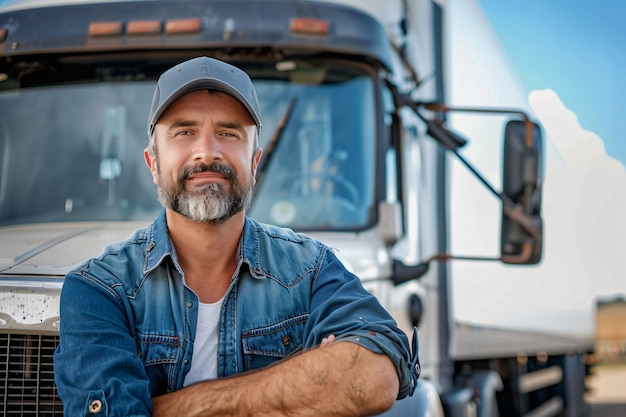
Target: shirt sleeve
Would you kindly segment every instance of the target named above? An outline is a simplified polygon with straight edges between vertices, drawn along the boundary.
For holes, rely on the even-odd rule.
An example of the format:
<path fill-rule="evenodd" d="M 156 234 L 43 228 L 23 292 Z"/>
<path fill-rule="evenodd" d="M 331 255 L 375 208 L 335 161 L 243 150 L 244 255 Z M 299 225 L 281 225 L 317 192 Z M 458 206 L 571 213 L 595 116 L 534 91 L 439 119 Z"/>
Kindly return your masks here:
<path fill-rule="evenodd" d="M 66 416 L 136 416 L 150 417 L 151 413 L 151 398 L 148 378 L 138 353 L 137 344 L 132 334 L 124 308 L 125 300 L 114 291 L 86 275 L 69 274 L 64 281 L 60 302 L 60 342 L 54 354 L 54 364 L 55 380 Z"/>
<path fill-rule="evenodd" d="M 323 338 L 333 334 L 340 340 L 354 342 L 374 352 L 387 355 L 395 365 L 400 384 L 398 400 L 413 393 L 418 375 L 415 365 L 416 360 L 412 360 L 407 335 L 397 325 L 395 321 L 374 296 L 364 289 L 359 278 L 349 272 L 331 251 L 327 247 L 319 272 L 313 284 L 311 314 L 307 323 L 308 336 L 306 342 L 306 348 L 316 346 Z"/>

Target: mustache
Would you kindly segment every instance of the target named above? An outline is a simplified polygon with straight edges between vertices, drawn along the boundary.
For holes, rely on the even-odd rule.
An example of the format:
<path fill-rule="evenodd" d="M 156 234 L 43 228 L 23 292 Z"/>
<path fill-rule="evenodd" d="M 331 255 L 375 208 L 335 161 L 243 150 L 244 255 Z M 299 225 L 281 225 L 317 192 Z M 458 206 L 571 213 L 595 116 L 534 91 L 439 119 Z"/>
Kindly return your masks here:
<path fill-rule="evenodd" d="M 207 172 L 211 172 L 218 173 L 224 176 L 227 180 L 231 180 L 236 179 L 237 175 L 234 169 L 228 165 L 221 164 L 216 162 L 211 163 L 207 165 L 208 164 L 201 163 L 196 165 L 183 167 L 179 173 L 179 178 L 182 182 L 186 180 L 193 175 L 198 173 Z"/>

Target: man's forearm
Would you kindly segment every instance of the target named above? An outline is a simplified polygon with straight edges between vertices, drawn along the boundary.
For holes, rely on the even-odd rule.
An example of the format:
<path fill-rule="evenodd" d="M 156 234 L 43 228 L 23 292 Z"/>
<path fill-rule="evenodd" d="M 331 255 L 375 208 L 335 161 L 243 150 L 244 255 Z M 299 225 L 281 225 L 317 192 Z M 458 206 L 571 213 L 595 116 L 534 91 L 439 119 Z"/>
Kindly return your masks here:
<path fill-rule="evenodd" d="M 308 351 L 275 365 L 261 370 L 232 377 L 197 384 L 173 393 L 153 398 L 153 417 L 195 416 L 362 416 L 380 413 L 391 406 L 398 393 L 399 384 L 394 365 L 387 356 L 374 353 L 358 345 L 348 342 L 328 344 L 320 348 Z"/>

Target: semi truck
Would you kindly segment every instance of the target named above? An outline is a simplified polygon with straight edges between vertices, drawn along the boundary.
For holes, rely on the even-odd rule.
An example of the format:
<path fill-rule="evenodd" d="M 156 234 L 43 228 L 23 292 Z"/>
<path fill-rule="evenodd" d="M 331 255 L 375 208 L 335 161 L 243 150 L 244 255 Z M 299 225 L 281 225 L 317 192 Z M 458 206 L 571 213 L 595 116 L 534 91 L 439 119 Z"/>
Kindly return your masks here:
<path fill-rule="evenodd" d="M 541 128 L 527 109 L 516 107 L 454 107 L 447 102 L 450 86 L 446 13 L 453 1 L 418 0 L 360 1 L 278 0 L 23 0 L 0 3 L 0 416 L 59 416 L 64 412 L 54 384 L 52 355 L 58 342 L 60 293 L 65 274 L 109 244 L 124 239 L 153 220 L 161 209 L 142 152 L 147 143 L 146 120 L 157 77 L 166 69 L 193 56 L 212 56 L 242 68 L 254 79 L 264 121 L 260 141 L 265 153 L 259 166 L 256 193 L 248 214 L 256 219 L 309 234 L 334 248 L 342 261 L 384 305 L 410 337 L 417 335 L 421 374 L 413 396 L 397 402 L 385 416 L 583 416 L 589 414 L 584 399 L 587 354 L 594 348 L 589 338 L 465 322 L 454 316 L 453 280 L 474 278 L 453 275 L 452 263 L 501 264 L 507 270 L 523 268 L 530 275 L 543 261 L 542 187 L 545 157 Z M 453 254 L 454 238 L 450 233 L 450 217 L 465 207 L 451 204 L 451 163 L 459 164 L 486 192 L 477 198 L 492 198 L 499 206 L 497 218 L 475 218 L 473 228 L 481 229 L 481 221 L 499 225 L 493 239 L 497 255 Z M 463 153 L 468 143 L 480 143 L 484 135 L 499 136 L 502 156 L 497 184 Z M 469 118 L 492 118 L 480 134 L 469 137 L 451 128 L 454 114 Z M 486 310 L 498 295 L 485 288 L 480 300 Z"/>

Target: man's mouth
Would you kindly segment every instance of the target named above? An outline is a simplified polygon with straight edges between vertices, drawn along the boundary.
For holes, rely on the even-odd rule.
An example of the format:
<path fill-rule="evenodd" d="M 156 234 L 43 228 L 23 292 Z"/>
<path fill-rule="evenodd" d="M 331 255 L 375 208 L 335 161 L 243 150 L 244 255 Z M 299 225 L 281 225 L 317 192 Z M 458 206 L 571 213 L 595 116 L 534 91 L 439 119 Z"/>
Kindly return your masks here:
<path fill-rule="evenodd" d="M 181 173 L 182 180 L 201 180 L 205 179 L 226 180 L 232 180 L 235 176 L 234 171 L 230 167 L 217 164 L 205 165 L 207 164 L 203 164 L 195 166 L 184 168 Z"/>
<path fill-rule="evenodd" d="M 213 179 L 227 179 L 223 174 L 211 172 L 205 172 L 207 171 L 198 173 L 192 175 L 187 178 L 188 180 L 192 180 Z"/>

